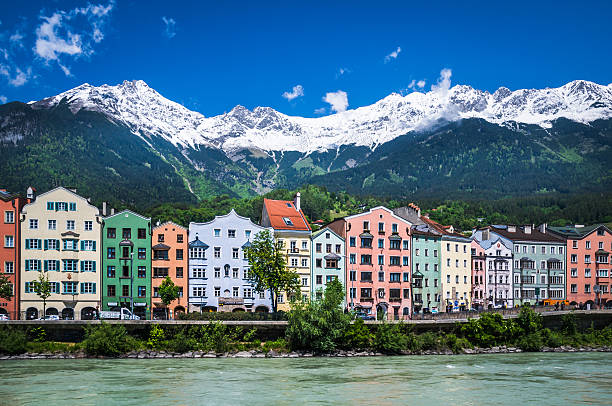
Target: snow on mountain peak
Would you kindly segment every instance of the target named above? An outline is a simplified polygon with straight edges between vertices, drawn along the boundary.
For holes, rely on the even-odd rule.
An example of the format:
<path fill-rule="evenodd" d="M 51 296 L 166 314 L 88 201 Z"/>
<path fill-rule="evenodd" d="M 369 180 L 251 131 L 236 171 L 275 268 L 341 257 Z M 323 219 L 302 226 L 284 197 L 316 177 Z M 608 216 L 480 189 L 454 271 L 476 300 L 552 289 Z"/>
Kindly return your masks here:
<path fill-rule="evenodd" d="M 426 129 L 440 120 L 449 121 L 475 117 L 497 124 L 516 122 L 539 125 L 546 128 L 554 120 L 562 117 L 579 122 L 587 123 L 595 120 L 612 118 L 612 84 L 605 86 L 582 80 L 572 81 L 558 88 L 510 90 L 502 86 L 492 94 L 467 85 L 435 86 L 428 93 L 413 92 L 403 96 L 397 93 L 392 93 L 374 104 L 318 118 L 308 118 L 286 115 L 268 107 L 256 107 L 252 111 L 238 104 L 228 113 L 208 118 L 164 97 L 141 80 L 127 81 L 115 86 L 103 85 L 96 88 L 86 83 L 58 95 L 31 103 L 34 108 L 49 108 L 65 101 L 73 113 L 83 109 L 101 112 L 112 120 L 126 124 L 134 133 L 144 137 L 159 136 L 178 146 L 204 145 L 223 149 L 226 153 L 245 148 L 255 148 L 267 151 L 293 151 L 308 152 L 332 149 L 349 144 L 361 145 L 373 148 L 408 132 Z"/>

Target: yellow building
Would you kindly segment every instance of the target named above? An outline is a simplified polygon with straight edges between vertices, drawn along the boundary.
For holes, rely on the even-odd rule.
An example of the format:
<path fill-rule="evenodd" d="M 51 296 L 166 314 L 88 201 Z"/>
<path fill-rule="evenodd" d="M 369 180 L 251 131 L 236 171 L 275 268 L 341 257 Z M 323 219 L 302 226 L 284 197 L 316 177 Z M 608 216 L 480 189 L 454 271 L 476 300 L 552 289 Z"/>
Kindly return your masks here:
<path fill-rule="evenodd" d="M 38 279 L 40 270 L 47 275 L 51 284 L 51 294 L 46 303 L 46 316 L 57 316 L 63 319 L 92 319 L 100 302 L 100 242 L 101 218 L 98 208 L 90 204 L 88 200 L 65 188 L 58 187 L 35 198 L 31 203 L 24 206 L 20 220 L 22 253 L 21 258 L 21 286 L 22 292 L 20 300 L 21 318 L 32 319 L 43 317 L 43 300 L 38 297 L 34 290 L 34 282 Z"/>
<path fill-rule="evenodd" d="M 458 234 L 453 233 L 451 228 L 450 232 L 442 236 L 441 241 L 441 296 L 440 311 L 443 312 L 466 310 L 470 308 L 471 276 L 471 240 Z"/>
<path fill-rule="evenodd" d="M 300 280 L 302 300 L 307 300 L 310 295 L 311 270 L 310 266 L 311 244 L 311 229 L 306 218 L 301 209 L 300 202 L 300 193 L 298 192 L 293 201 L 288 201 L 265 199 L 262 214 L 261 225 L 265 227 L 272 227 L 274 230 L 274 236 L 278 241 L 282 242 L 286 253 L 286 263 L 288 268 L 298 274 Z M 278 310 L 289 311 L 289 299 L 282 294 L 279 298 L 279 303 Z"/>

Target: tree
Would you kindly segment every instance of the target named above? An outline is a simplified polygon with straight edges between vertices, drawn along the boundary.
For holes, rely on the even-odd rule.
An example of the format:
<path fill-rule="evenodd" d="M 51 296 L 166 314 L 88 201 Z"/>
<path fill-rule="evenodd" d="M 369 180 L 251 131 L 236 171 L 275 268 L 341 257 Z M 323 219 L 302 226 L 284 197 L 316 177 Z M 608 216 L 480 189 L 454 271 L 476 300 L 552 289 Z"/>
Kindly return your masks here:
<path fill-rule="evenodd" d="M 46 301 L 51 294 L 51 284 L 47 275 L 42 271 L 39 272 L 38 280 L 34 281 L 34 290 L 37 295 L 43 300 L 43 320 L 46 315 Z"/>
<path fill-rule="evenodd" d="M 253 240 L 250 247 L 245 248 L 248 261 L 250 265 L 251 279 L 257 292 L 261 292 L 270 289 L 272 306 L 273 312 L 277 312 L 279 294 L 284 291 L 288 294 L 299 292 L 299 278 L 297 273 L 288 269 L 285 261 L 283 243 L 275 241 L 269 230 L 265 230 L 258 233 Z"/>
<path fill-rule="evenodd" d="M 12 298 L 13 294 L 13 288 L 8 278 L 3 275 L 0 275 L 0 298 L 2 298 L 6 300 L 10 300 Z"/>
<path fill-rule="evenodd" d="M 168 312 L 168 307 L 172 301 L 176 300 L 179 296 L 179 287 L 175 285 L 169 276 L 165 276 L 167 277 L 163 280 L 158 289 L 159 295 L 162 301 L 166 307 L 166 319 L 170 318 L 169 317 Z"/>

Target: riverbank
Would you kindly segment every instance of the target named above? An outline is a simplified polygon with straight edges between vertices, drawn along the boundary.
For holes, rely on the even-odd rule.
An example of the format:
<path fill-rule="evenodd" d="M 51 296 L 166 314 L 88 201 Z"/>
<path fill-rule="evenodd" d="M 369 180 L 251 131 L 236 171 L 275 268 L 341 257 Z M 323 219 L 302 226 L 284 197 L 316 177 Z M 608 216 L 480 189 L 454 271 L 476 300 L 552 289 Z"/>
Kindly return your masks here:
<path fill-rule="evenodd" d="M 198 351 L 190 351 L 182 353 L 148 350 L 134 351 L 114 357 L 102 356 L 90 356 L 83 351 L 52 353 L 29 353 L 7 356 L 0 356 L 0 361 L 9 360 L 52 359 L 160 359 L 183 358 L 299 358 L 322 357 L 365 357 L 388 356 L 412 356 L 450 355 L 507 354 L 525 352 L 517 347 L 500 346 L 489 348 L 467 348 L 457 353 L 450 350 L 438 351 L 429 350 L 412 352 L 408 350 L 398 354 L 387 354 L 370 351 L 339 351 L 331 353 L 319 354 L 303 351 L 279 352 L 272 350 L 266 352 L 254 350 L 222 353 Z M 557 348 L 545 347 L 537 352 L 546 353 L 573 353 L 596 352 L 612 352 L 612 347 L 607 346 L 593 347 L 580 347 L 562 346 Z"/>

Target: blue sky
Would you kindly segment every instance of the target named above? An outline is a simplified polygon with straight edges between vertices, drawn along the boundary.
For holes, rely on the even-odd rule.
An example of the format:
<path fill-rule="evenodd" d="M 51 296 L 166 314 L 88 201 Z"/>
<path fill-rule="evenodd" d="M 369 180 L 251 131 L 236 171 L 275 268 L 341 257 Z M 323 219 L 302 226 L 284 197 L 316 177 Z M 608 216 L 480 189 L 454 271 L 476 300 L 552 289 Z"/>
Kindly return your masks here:
<path fill-rule="evenodd" d="M 0 0 L 0 102 L 36 100 L 59 93 L 85 82 L 95 85 L 120 83 L 124 80 L 142 79 L 166 97 L 209 116 L 229 111 L 238 104 L 251 108 L 262 104 L 291 115 L 315 116 L 371 104 L 392 92 L 427 91 L 438 79 L 442 69 L 450 69 L 452 84 L 467 84 L 491 92 L 503 85 L 512 89 L 535 87 L 556 87 L 575 79 L 584 79 L 603 84 L 612 83 L 612 2 L 515 1 L 511 2 L 443 2 L 280 1 L 276 2 L 241 1 L 35 1 L 23 2 Z"/>

